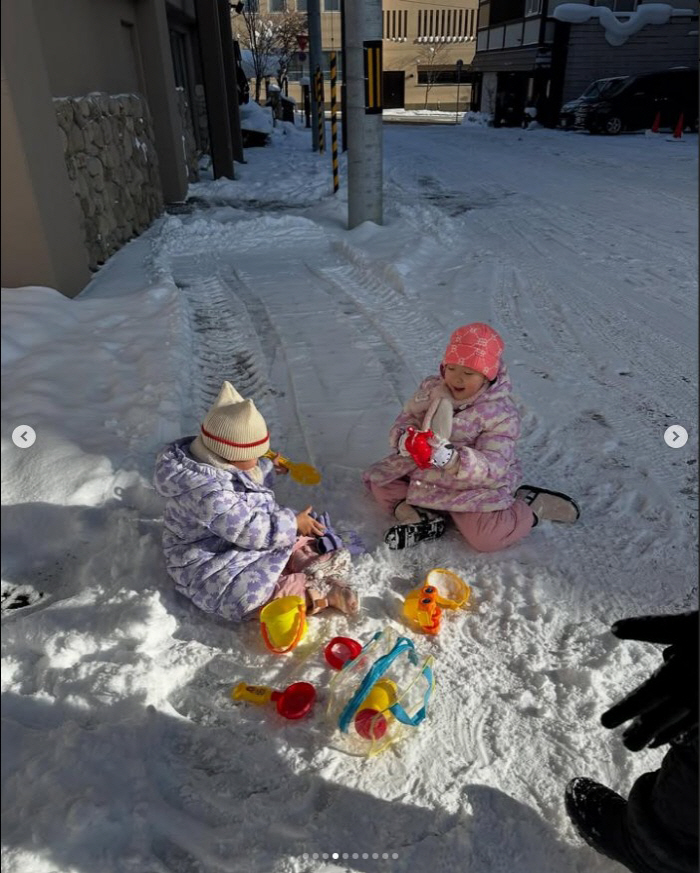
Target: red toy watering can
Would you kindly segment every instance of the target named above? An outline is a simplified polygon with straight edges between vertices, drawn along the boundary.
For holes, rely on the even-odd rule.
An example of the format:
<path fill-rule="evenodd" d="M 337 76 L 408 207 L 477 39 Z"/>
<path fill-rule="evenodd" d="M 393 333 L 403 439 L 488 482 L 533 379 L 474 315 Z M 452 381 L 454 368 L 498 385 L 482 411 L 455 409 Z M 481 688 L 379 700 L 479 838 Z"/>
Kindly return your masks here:
<path fill-rule="evenodd" d="M 231 697 L 235 700 L 243 700 L 258 705 L 264 705 L 270 702 L 275 702 L 278 713 L 285 718 L 293 720 L 302 718 L 310 711 L 317 695 L 314 686 L 306 682 L 297 682 L 290 685 L 283 691 L 277 691 L 267 686 L 261 686 L 251 685 L 241 682 L 231 692 Z"/>

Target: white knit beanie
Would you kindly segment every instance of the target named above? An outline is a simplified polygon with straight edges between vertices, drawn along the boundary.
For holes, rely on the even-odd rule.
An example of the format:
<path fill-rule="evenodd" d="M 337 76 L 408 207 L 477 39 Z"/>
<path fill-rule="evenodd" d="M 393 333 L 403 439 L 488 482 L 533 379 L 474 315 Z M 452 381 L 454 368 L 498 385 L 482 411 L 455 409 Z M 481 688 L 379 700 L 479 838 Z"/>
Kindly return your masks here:
<path fill-rule="evenodd" d="M 217 399 L 208 412 L 201 427 L 201 439 L 204 445 L 218 455 L 230 461 L 240 461 L 257 459 L 269 450 L 270 445 L 267 425 L 252 400 L 244 400 L 229 382 L 224 382 Z"/>

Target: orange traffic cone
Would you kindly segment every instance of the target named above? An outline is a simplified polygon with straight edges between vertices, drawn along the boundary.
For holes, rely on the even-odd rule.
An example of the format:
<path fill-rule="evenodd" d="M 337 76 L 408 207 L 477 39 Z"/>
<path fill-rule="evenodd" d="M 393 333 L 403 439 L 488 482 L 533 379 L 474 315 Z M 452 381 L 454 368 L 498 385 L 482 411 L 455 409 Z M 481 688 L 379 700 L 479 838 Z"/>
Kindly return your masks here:
<path fill-rule="evenodd" d="M 658 133 L 660 125 L 660 112 L 657 112 L 654 121 L 650 130 L 654 133 Z"/>
<path fill-rule="evenodd" d="M 684 116 L 681 112 L 678 122 L 674 131 L 673 138 L 676 139 L 681 139 L 683 131 L 684 123 Z"/>

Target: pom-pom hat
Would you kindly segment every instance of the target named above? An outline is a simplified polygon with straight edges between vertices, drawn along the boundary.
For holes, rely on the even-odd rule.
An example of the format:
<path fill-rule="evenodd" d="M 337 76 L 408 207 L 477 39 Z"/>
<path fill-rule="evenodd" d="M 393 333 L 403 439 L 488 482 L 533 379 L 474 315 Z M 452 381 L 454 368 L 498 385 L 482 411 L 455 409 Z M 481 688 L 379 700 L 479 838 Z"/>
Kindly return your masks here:
<path fill-rule="evenodd" d="M 257 459 L 265 454 L 269 449 L 270 445 L 268 429 L 264 419 L 252 400 L 245 400 L 229 382 L 225 381 L 216 400 L 208 412 L 200 429 L 200 437 L 203 444 L 214 453 L 230 461 L 241 461 Z"/>
<path fill-rule="evenodd" d="M 443 365 L 457 365 L 466 367 L 482 374 L 489 380 L 494 379 L 498 373 L 501 355 L 504 345 L 503 341 L 496 331 L 485 323 L 473 323 L 457 328 L 451 336 L 443 358 Z"/>

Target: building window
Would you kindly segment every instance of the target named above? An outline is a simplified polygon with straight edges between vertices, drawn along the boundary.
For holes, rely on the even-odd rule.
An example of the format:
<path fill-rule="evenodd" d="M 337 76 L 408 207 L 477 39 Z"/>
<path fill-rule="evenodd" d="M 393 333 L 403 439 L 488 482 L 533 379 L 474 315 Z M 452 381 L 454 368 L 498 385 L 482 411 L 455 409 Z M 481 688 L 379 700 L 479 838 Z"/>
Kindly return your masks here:
<path fill-rule="evenodd" d="M 540 21 L 538 20 L 525 21 L 523 32 L 523 45 L 529 45 L 539 43 Z"/>
<path fill-rule="evenodd" d="M 504 26 L 492 28 L 489 31 L 489 37 L 488 46 L 489 50 L 502 49 L 504 40 Z"/>
<path fill-rule="evenodd" d="M 340 0 L 324 0 L 324 12 L 336 12 L 340 11 Z"/>
<path fill-rule="evenodd" d="M 525 16 L 539 15 L 542 11 L 542 0 L 525 0 Z"/>
<path fill-rule="evenodd" d="M 405 40 L 407 35 L 407 22 L 408 12 L 405 10 L 389 10 L 383 12 L 383 38 L 390 40 Z"/>
<path fill-rule="evenodd" d="M 462 41 L 475 37 L 475 10 L 450 8 L 438 9 L 427 8 L 417 10 L 417 41 L 422 42 L 429 41 L 433 42 Z M 403 37 L 405 38 L 407 30 L 407 12 L 399 13 L 405 16 Z"/>
<path fill-rule="evenodd" d="M 307 12 L 307 0 L 296 0 L 296 6 L 297 12 Z"/>
<path fill-rule="evenodd" d="M 269 0 L 269 13 L 282 13 L 286 12 L 286 0 Z"/>
<path fill-rule="evenodd" d="M 491 0 L 489 22 L 491 26 L 523 18 L 525 13 L 526 0 Z"/>
<path fill-rule="evenodd" d="M 523 22 L 517 22 L 505 26 L 504 48 L 510 48 L 522 45 L 523 31 Z"/>
<path fill-rule="evenodd" d="M 418 66 L 418 85 L 447 85 L 454 86 L 458 84 L 458 77 L 460 85 L 471 84 L 475 81 L 477 74 L 467 72 L 462 70 L 459 77 L 456 66 L 444 67 L 422 67 Z"/>

